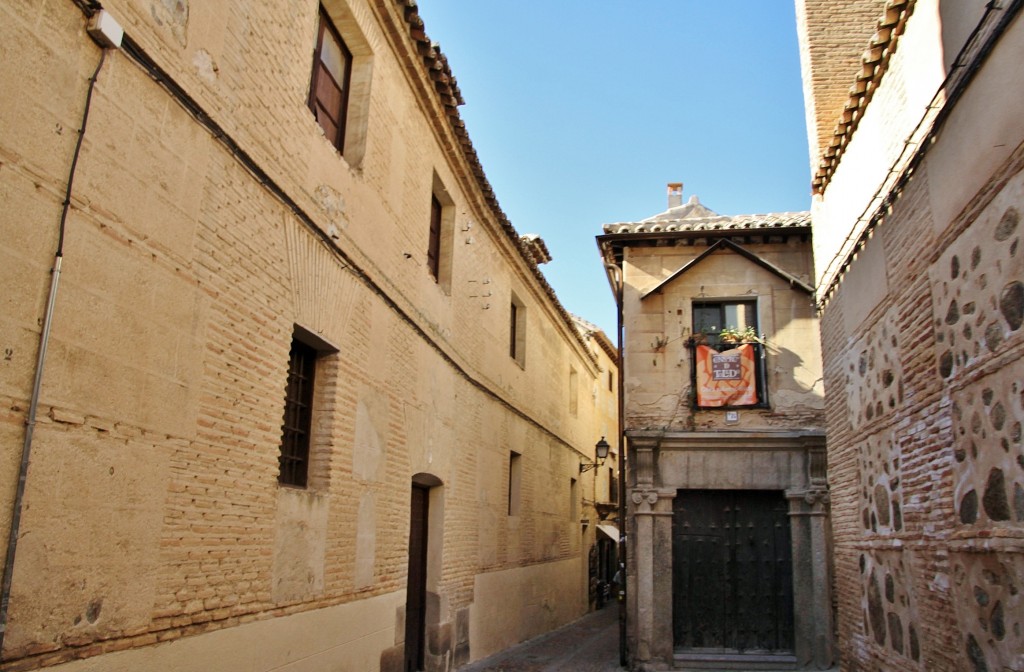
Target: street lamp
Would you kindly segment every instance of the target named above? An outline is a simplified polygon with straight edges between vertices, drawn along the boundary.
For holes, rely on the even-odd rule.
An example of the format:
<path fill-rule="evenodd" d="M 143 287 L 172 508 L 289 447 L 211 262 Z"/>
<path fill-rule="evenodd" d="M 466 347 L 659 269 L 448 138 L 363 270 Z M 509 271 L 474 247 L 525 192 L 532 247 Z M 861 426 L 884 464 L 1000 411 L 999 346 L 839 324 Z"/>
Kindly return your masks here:
<path fill-rule="evenodd" d="M 579 468 L 581 473 L 588 471 L 602 465 L 609 454 L 610 446 L 603 435 L 595 446 L 595 450 L 597 458 L 597 462 L 581 462 Z"/>

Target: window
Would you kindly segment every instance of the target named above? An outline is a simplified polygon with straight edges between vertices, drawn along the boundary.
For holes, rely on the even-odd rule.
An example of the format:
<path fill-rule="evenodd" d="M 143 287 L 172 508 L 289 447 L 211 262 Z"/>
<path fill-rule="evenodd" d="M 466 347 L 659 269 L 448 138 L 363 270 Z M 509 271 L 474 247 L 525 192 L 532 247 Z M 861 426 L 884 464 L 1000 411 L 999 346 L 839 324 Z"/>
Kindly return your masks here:
<path fill-rule="evenodd" d="M 612 370 L 608 370 L 608 391 L 614 391 L 615 377 L 615 372 Z"/>
<path fill-rule="evenodd" d="M 520 496 L 522 472 L 522 456 L 518 453 L 511 451 L 509 461 L 508 494 L 508 516 L 518 516 L 520 513 Z"/>
<path fill-rule="evenodd" d="M 305 487 L 307 481 L 314 382 L 317 353 L 313 348 L 293 340 L 290 355 L 290 361 L 285 399 L 285 411 L 282 435 L 279 483 L 284 484 Z"/>
<path fill-rule="evenodd" d="M 693 300 L 693 337 L 689 343 L 693 353 L 691 380 L 695 391 L 694 404 L 696 408 L 749 407 L 768 407 L 764 360 L 765 352 L 757 330 L 757 303 L 753 300 Z"/>
<path fill-rule="evenodd" d="M 311 332 L 296 325 L 289 356 L 289 364 L 284 404 L 284 413 L 280 448 L 278 481 L 282 485 L 306 487 L 308 483 L 314 407 L 314 392 L 317 364 L 320 358 L 338 351 Z"/>
<path fill-rule="evenodd" d="M 510 329 L 509 348 L 510 357 L 516 361 L 521 367 L 525 367 L 525 343 L 526 321 L 526 310 L 523 304 L 513 292 L 510 304 L 510 318 L 509 325 Z"/>
<path fill-rule="evenodd" d="M 450 294 L 451 288 L 455 207 L 452 199 L 440 178 L 435 171 L 433 178 L 430 202 L 428 244 L 427 242 L 427 268 L 432 278 L 446 294 Z"/>
<path fill-rule="evenodd" d="M 574 417 L 578 415 L 578 373 L 574 367 L 570 367 L 569 380 L 569 413 Z"/>
<path fill-rule="evenodd" d="M 351 87 L 353 57 L 331 20 L 323 6 L 319 10 L 319 18 L 317 42 L 313 62 L 313 69 L 308 104 L 325 135 L 340 152 L 344 152 L 344 145 L 348 107 L 349 91 Z"/>
<path fill-rule="evenodd" d="M 431 195 L 430 223 L 428 249 L 427 256 L 428 268 L 436 283 L 439 277 L 441 234 L 442 206 L 436 195 Z"/>
<path fill-rule="evenodd" d="M 618 502 L 617 492 L 618 488 L 617 489 L 618 484 L 612 467 L 607 467 L 608 489 L 608 502 Z"/>
<path fill-rule="evenodd" d="M 702 334 L 707 343 L 712 346 L 721 345 L 723 330 L 743 332 L 747 330 L 756 335 L 757 331 L 756 301 L 719 301 L 713 302 L 693 301 L 693 330 L 695 334 Z"/>
<path fill-rule="evenodd" d="M 570 484 L 569 520 L 573 522 L 579 522 L 578 501 L 578 486 L 577 479 L 571 477 Z"/>

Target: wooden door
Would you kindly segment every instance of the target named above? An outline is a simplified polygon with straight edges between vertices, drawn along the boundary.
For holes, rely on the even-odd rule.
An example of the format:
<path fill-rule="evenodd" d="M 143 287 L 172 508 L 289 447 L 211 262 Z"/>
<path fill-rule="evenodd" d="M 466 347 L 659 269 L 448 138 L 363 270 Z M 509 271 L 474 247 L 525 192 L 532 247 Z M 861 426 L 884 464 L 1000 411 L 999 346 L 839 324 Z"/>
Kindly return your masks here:
<path fill-rule="evenodd" d="M 429 488 L 415 484 L 412 487 L 410 515 L 408 577 L 405 619 L 404 672 L 418 672 L 424 669 L 426 606 L 427 545 Z"/>
<path fill-rule="evenodd" d="M 771 491 L 736 491 L 688 490 L 679 492 L 674 502 L 673 533 L 673 622 L 675 649 L 699 653 L 780 653 L 793 651 L 792 569 L 788 505 L 782 493 Z"/>

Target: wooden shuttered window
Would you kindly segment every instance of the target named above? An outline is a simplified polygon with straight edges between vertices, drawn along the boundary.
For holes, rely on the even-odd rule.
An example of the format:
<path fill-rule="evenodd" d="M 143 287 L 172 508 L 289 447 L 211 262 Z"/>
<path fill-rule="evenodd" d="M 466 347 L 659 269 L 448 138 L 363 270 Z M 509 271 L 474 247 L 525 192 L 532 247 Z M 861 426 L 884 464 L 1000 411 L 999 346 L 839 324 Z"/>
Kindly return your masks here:
<path fill-rule="evenodd" d="M 313 60 L 313 69 L 308 104 L 328 139 L 343 153 L 344 147 L 345 125 L 352 64 L 352 55 L 321 5 L 319 12 L 319 24 L 317 42 Z"/>

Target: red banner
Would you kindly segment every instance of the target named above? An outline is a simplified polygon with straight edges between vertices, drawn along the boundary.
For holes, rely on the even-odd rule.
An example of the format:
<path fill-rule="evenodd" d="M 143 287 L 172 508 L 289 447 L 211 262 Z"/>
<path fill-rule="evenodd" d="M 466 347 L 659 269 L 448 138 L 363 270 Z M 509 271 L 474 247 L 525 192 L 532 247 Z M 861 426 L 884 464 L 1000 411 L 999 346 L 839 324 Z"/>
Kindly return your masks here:
<path fill-rule="evenodd" d="M 732 349 L 721 352 L 717 351 L 706 345 L 698 345 L 696 349 L 696 366 L 697 402 L 698 406 L 710 407 L 754 405 L 758 402 L 756 384 L 755 350 L 751 344 L 743 344 Z"/>

